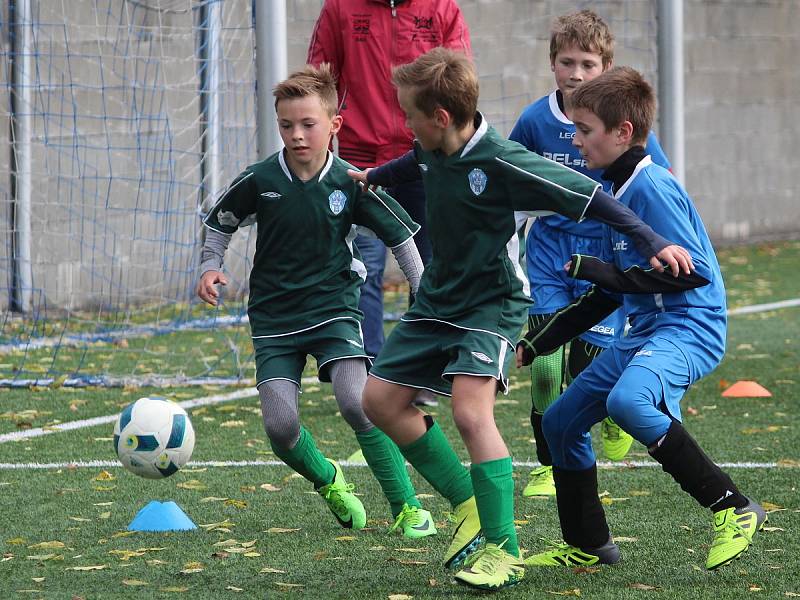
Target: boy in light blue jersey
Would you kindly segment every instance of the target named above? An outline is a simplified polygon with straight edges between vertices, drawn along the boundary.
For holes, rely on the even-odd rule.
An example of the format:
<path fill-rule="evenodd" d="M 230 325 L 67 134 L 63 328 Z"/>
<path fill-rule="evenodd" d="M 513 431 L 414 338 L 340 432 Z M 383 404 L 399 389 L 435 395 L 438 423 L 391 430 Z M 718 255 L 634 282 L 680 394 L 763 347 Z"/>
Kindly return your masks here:
<path fill-rule="evenodd" d="M 575 135 L 575 126 L 568 116 L 572 92 L 582 83 L 590 81 L 612 66 L 614 51 L 614 37 L 606 23 L 591 10 L 582 10 L 557 17 L 551 29 L 550 61 L 557 88 L 524 109 L 508 138 L 545 157 L 565 165 L 601 183 L 601 169 L 591 169 L 572 143 Z M 557 214 L 537 218 L 531 227 L 526 240 L 526 264 L 533 303 L 529 310 L 529 328 L 542 323 L 588 290 L 590 283 L 567 277 L 562 268 L 573 253 L 601 256 L 603 224 L 590 220 L 575 222 Z M 541 465 L 533 470 L 523 491 L 525 497 L 555 495 L 551 456 L 541 428 L 542 414 L 556 400 L 565 385 L 575 378 L 585 366 L 624 331 L 625 314 L 620 308 L 571 342 L 567 359 L 566 345 L 553 354 L 536 358 L 531 367 L 531 420 L 538 459 Z M 605 455 L 612 460 L 623 460 L 633 439 L 610 419 L 604 419 L 601 430 Z M 647 150 L 655 162 L 667 168 L 671 167 L 652 131 L 647 138 Z"/>
<path fill-rule="evenodd" d="M 602 178 L 612 184 L 613 196 L 661 234 L 678 241 L 691 252 L 696 270 L 672 279 L 654 271 L 634 251 L 629 237 L 607 230 L 604 244 L 613 256 L 612 261 L 575 254 L 565 267 L 570 276 L 593 282 L 589 291 L 542 326 L 529 332 L 517 348 L 518 367 L 562 345 L 622 305 L 632 325 L 626 337 L 618 338 L 582 372 L 543 416 L 543 430 L 552 451 L 559 517 L 565 544 L 527 558 L 527 566 L 569 566 L 619 562 L 619 550 L 612 540 L 597 490 L 597 469 L 589 432 L 592 425 L 609 416 L 635 437 L 688 494 L 713 513 L 715 534 L 705 567 L 719 568 L 745 553 L 767 516 L 762 507 L 742 494 L 730 478 L 702 450 L 681 424 L 680 401 L 690 385 L 713 370 L 724 356 L 727 320 L 725 290 L 717 259 L 699 215 L 679 182 L 665 169 L 653 163 L 643 146 L 656 108 L 652 89 L 636 70 L 620 66 L 581 86 L 573 96 L 573 119 L 577 129 L 574 143 L 591 168 L 605 169 Z"/>

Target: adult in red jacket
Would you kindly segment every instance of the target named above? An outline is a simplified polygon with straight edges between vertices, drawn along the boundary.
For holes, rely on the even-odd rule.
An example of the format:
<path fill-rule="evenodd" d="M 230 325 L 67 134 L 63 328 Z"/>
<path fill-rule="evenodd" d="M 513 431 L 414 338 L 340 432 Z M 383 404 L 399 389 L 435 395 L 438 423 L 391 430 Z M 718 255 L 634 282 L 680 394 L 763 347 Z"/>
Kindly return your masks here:
<path fill-rule="evenodd" d="M 322 62 L 329 62 L 337 76 L 342 127 L 337 136 L 339 156 L 360 168 L 372 167 L 402 155 L 412 148 L 413 135 L 405 125 L 405 116 L 399 105 L 391 78 L 391 67 L 411 62 L 434 47 L 443 46 L 471 53 L 469 32 L 456 0 L 325 0 L 311 39 L 307 62 L 316 65 Z M 385 248 L 380 241 L 360 236 L 355 240 L 369 274 L 361 292 L 360 308 L 365 315 L 364 325 L 365 351 L 374 356 L 383 344 L 383 295 L 382 288 Z M 421 181 L 388 190 L 422 228 L 415 238 L 423 262 L 428 262 L 431 252 L 425 225 L 425 200 Z"/>

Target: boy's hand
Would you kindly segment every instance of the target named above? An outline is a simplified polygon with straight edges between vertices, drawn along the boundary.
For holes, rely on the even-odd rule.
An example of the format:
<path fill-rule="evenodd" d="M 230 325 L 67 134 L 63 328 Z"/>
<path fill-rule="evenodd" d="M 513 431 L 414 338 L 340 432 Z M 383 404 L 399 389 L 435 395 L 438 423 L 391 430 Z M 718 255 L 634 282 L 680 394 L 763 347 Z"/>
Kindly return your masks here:
<path fill-rule="evenodd" d="M 348 169 L 347 173 L 350 178 L 356 181 L 360 182 L 365 191 L 374 191 L 380 186 L 368 184 L 367 175 L 371 168 L 368 168 L 362 171 L 357 171 L 352 169 Z"/>
<path fill-rule="evenodd" d="M 682 247 L 677 245 L 669 245 L 660 251 L 654 256 L 649 259 L 650 265 L 659 272 L 664 272 L 664 267 L 662 262 L 666 263 L 669 267 L 674 277 L 678 277 L 681 271 L 688 276 L 694 269 L 690 253 Z"/>
<path fill-rule="evenodd" d="M 219 296 L 219 292 L 216 286 L 219 284 L 223 286 L 227 285 L 228 281 L 224 274 L 218 271 L 211 270 L 204 273 L 201 277 L 196 290 L 197 295 L 205 302 L 213 306 L 217 306 Z"/>

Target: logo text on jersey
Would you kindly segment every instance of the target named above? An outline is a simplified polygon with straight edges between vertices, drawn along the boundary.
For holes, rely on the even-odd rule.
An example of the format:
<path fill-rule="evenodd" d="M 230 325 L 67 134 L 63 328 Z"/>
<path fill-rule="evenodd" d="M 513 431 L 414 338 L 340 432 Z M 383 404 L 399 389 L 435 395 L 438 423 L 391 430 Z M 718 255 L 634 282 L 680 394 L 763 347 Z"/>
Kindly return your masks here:
<path fill-rule="evenodd" d="M 472 351 L 471 353 L 473 357 L 474 357 L 478 360 L 487 364 L 492 364 L 493 360 L 488 356 L 482 352 L 478 352 Z"/>
<path fill-rule="evenodd" d="M 271 199 L 277 199 L 283 197 L 280 193 L 272 191 L 268 191 L 260 194 L 263 197 Z"/>
<path fill-rule="evenodd" d="M 568 153 L 563 153 L 543 152 L 542 155 L 548 159 L 572 168 L 587 168 L 588 162 L 582 158 L 576 158 Z"/>
<path fill-rule="evenodd" d="M 613 248 L 615 252 L 622 251 L 626 251 L 628 250 L 628 246 L 627 241 L 623 240 L 620 241 L 615 243 Z"/>
<path fill-rule="evenodd" d="M 347 197 L 343 192 L 339 190 L 334 190 L 329 196 L 329 205 L 331 210 L 333 214 L 338 215 L 344 208 L 347 201 Z"/>
<path fill-rule="evenodd" d="M 419 163 L 419 167 L 422 172 L 426 172 L 428 171 L 428 167 L 427 164 L 423 163 Z"/>
<path fill-rule="evenodd" d="M 652 356 L 653 352 L 650 350 L 640 350 L 636 352 L 634 356 Z"/>
<path fill-rule="evenodd" d="M 590 328 L 589 332 L 590 331 L 595 332 L 604 335 L 614 336 L 616 328 L 602 325 L 595 325 Z"/>
<path fill-rule="evenodd" d="M 468 179 L 471 191 L 477 196 L 481 194 L 485 190 L 488 179 L 484 171 L 478 168 L 474 168 L 468 175 Z"/>

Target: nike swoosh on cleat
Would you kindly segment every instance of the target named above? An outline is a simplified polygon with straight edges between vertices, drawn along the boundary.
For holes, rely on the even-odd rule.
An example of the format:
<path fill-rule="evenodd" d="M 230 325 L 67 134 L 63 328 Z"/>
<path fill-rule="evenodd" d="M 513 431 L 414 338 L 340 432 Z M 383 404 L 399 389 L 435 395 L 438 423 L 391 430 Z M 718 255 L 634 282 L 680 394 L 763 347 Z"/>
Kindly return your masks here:
<path fill-rule="evenodd" d="M 431 526 L 430 522 L 425 522 L 425 523 L 419 526 L 412 526 L 412 529 L 419 531 L 425 531 L 429 530 Z"/>

